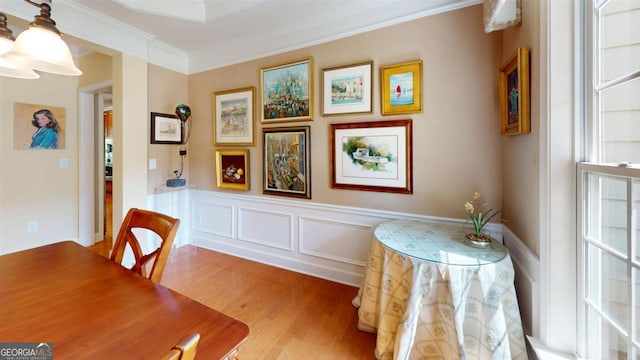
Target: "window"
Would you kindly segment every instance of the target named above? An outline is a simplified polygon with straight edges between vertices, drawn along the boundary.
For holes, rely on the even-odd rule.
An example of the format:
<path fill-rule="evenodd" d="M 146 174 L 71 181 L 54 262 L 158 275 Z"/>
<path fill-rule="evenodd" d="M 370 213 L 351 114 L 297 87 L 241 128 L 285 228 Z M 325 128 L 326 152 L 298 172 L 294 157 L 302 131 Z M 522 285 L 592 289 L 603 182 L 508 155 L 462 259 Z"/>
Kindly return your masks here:
<path fill-rule="evenodd" d="M 583 162 L 578 165 L 578 212 L 581 216 L 578 232 L 581 236 L 578 256 L 580 265 L 579 320 L 579 356 L 591 359 L 636 359 L 640 357 L 640 0 L 589 0 L 584 13 L 586 46 L 585 51 L 585 122 Z"/>

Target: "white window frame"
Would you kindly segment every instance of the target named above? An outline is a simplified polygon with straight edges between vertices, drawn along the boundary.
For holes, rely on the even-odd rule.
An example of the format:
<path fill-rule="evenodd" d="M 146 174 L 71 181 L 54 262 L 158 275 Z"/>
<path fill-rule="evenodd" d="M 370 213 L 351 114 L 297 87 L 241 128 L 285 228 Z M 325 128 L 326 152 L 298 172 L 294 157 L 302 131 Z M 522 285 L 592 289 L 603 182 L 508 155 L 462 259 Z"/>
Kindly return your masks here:
<path fill-rule="evenodd" d="M 635 238 L 635 230 L 638 225 L 634 223 L 633 203 L 634 195 L 632 181 L 640 179 L 640 164 L 608 164 L 599 162 L 601 157 L 600 136 L 600 92 L 615 86 L 640 77 L 640 70 L 613 80 L 600 84 L 600 61 L 599 40 L 595 36 L 602 34 L 600 20 L 596 15 L 595 7 L 603 8 L 609 0 L 593 0 L 586 2 L 583 10 L 578 13 L 584 23 L 582 29 L 583 40 L 589 39 L 593 41 L 582 41 L 585 46 L 582 64 L 585 68 L 583 79 L 584 95 L 582 99 L 584 114 L 577 114 L 583 119 L 580 123 L 582 130 L 581 136 L 583 145 L 581 150 L 583 162 L 577 163 L 577 186 L 578 284 L 577 314 L 578 322 L 578 356 L 590 358 L 603 354 L 587 354 L 588 346 L 601 339 L 589 338 L 587 316 L 589 309 L 594 310 L 615 329 L 619 336 L 627 339 L 627 359 L 635 359 L 639 354 L 640 343 L 633 341 L 640 330 L 636 322 L 639 317 L 634 305 L 640 303 L 640 299 L 636 299 L 636 293 L 640 293 L 634 285 L 639 279 L 634 278 L 634 270 L 640 270 L 640 263 L 634 260 L 638 255 L 634 243 L 640 240 Z M 627 208 L 627 255 L 620 253 L 597 241 L 592 241 L 586 237 L 588 221 L 587 194 L 585 195 L 587 174 L 594 174 L 623 179 L 627 182 L 626 200 Z M 602 312 L 587 299 L 587 282 L 601 283 L 600 279 L 587 279 L 588 264 L 586 251 L 589 246 L 594 246 L 610 256 L 627 263 L 628 312 L 631 319 L 628 331 L 615 326 L 615 322 Z M 598 184 L 589 184 L 591 189 Z"/>

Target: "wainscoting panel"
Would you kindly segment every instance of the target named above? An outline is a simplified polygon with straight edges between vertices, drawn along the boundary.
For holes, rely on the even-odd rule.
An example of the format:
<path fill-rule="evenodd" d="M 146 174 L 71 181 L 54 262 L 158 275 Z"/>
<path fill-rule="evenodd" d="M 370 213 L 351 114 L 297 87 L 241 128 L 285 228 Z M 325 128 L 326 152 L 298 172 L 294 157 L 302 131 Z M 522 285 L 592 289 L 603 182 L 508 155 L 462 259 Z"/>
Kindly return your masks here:
<path fill-rule="evenodd" d="M 200 202 L 196 202 L 192 204 L 192 211 L 193 223 L 192 230 L 196 230 L 202 232 L 209 233 L 213 235 L 230 238 L 236 237 L 233 230 L 235 221 L 234 212 L 234 206 L 229 204 L 206 203 Z"/>
<path fill-rule="evenodd" d="M 259 209 L 247 208 L 242 207 L 238 209 L 238 228 L 239 240 L 264 245 L 289 251 L 293 251 L 293 214 L 289 213 L 283 213 Z"/>
<path fill-rule="evenodd" d="M 366 266 L 368 249 L 374 228 L 371 224 L 359 224 L 333 220 L 329 220 L 302 216 L 300 219 L 300 253 L 336 261 L 358 265 L 363 267 Z"/>

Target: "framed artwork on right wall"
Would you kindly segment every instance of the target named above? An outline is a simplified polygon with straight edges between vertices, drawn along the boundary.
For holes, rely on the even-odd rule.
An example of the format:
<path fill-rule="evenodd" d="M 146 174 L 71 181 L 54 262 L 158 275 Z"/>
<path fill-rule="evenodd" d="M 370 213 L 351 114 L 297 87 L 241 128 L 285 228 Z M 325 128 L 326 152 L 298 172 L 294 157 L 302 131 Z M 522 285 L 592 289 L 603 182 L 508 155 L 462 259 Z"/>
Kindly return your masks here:
<path fill-rule="evenodd" d="M 529 49 L 526 47 L 521 47 L 501 66 L 499 77 L 499 92 L 501 112 L 501 135 L 515 135 L 526 134 L 530 132 L 530 101 L 529 86 L 530 82 L 529 65 Z"/>

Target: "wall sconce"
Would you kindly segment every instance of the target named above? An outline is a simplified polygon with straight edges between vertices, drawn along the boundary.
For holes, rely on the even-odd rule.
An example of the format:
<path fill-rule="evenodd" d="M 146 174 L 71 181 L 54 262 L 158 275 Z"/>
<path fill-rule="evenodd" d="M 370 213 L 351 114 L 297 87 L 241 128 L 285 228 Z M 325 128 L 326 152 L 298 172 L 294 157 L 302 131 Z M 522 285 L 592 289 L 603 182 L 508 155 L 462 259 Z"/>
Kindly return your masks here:
<path fill-rule="evenodd" d="M 0 12 L 0 75 L 26 79 L 34 79 L 40 76 L 32 70 L 36 70 L 61 75 L 78 76 L 83 73 L 76 67 L 69 48 L 63 40 L 54 20 L 51 19 L 51 6 L 46 3 L 36 3 L 30 0 L 23 1 L 40 8 L 40 14 L 35 17 L 28 30 L 24 31 L 14 40 L 12 32 L 7 26 L 7 16 Z"/>

